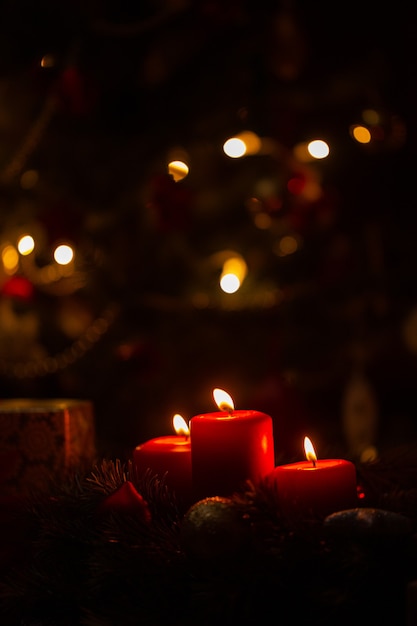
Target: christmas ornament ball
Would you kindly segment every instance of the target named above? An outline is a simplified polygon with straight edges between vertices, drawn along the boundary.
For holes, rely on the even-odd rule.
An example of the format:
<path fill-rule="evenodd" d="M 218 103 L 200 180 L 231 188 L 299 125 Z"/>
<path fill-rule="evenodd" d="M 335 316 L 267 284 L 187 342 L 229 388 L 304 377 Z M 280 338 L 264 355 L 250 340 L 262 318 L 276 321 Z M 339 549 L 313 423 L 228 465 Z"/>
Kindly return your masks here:
<path fill-rule="evenodd" d="M 206 498 L 192 505 L 183 518 L 181 528 L 181 537 L 184 550 L 189 557 L 206 562 L 224 562 L 244 553 L 249 541 L 249 529 L 242 514 L 230 498 L 217 496 Z"/>

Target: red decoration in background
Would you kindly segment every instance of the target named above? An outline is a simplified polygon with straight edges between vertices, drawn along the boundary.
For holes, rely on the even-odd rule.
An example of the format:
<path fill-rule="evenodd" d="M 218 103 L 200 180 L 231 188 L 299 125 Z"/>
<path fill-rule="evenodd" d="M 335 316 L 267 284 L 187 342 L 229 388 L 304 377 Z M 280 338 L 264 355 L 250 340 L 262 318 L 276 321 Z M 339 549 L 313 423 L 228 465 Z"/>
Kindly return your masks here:
<path fill-rule="evenodd" d="M 287 187 L 288 191 L 292 194 L 297 195 L 301 194 L 304 190 L 306 185 L 306 176 L 302 173 L 297 173 L 289 179 L 287 183 Z"/>
<path fill-rule="evenodd" d="M 98 96 L 96 87 L 92 82 L 91 78 L 88 78 L 82 74 L 78 68 L 73 65 L 64 70 L 59 80 L 56 91 L 62 108 L 73 115 L 82 116 L 89 114 L 95 106 Z"/>
<path fill-rule="evenodd" d="M 273 425 L 275 436 L 275 451 L 279 458 L 284 455 L 289 459 L 296 458 L 299 452 L 299 443 L 310 426 L 311 416 L 301 397 L 293 386 L 288 382 L 283 374 L 278 372 L 271 372 L 258 384 L 254 392 L 250 395 L 249 402 L 260 410 L 269 414 L 273 417 Z"/>
<path fill-rule="evenodd" d="M 161 174 L 153 177 L 150 182 L 150 197 L 147 206 L 151 213 L 152 217 L 155 221 L 157 230 L 163 232 L 181 231 L 187 229 L 189 225 L 190 215 L 191 194 L 189 189 L 179 183 L 175 182 L 173 178 L 167 174 Z"/>
<path fill-rule="evenodd" d="M 32 283 L 25 277 L 16 275 L 8 279 L 3 285 L 0 292 L 2 296 L 14 298 L 24 301 L 29 301 L 33 298 L 34 292 L 34 287 Z"/>
<path fill-rule="evenodd" d="M 156 378 L 162 369 L 162 357 L 159 353 L 157 348 L 150 340 L 137 338 L 124 342 L 116 346 L 114 353 L 120 367 L 123 363 L 137 372 L 142 380 L 150 381 Z"/>

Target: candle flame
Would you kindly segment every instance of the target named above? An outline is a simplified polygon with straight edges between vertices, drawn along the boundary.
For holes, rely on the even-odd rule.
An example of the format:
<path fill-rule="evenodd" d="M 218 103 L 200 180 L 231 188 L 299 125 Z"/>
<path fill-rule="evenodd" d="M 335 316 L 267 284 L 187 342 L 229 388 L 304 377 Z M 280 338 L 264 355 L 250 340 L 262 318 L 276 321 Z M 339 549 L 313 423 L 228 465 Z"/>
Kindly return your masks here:
<path fill-rule="evenodd" d="M 317 456 L 316 455 L 315 450 L 311 441 L 308 437 L 304 437 L 304 447 L 306 459 L 312 462 L 315 467 L 315 465 L 317 460 Z"/>
<path fill-rule="evenodd" d="M 175 414 L 173 418 L 173 424 L 175 431 L 178 435 L 182 435 L 189 436 L 189 428 L 186 422 L 183 417 L 179 414 Z"/>
<path fill-rule="evenodd" d="M 234 405 L 233 401 L 231 397 L 228 393 L 221 389 L 217 388 L 213 390 L 213 396 L 216 403 L 218 407 L 221 411 L 226 411 L 230 414 L 234 409 Z"/>

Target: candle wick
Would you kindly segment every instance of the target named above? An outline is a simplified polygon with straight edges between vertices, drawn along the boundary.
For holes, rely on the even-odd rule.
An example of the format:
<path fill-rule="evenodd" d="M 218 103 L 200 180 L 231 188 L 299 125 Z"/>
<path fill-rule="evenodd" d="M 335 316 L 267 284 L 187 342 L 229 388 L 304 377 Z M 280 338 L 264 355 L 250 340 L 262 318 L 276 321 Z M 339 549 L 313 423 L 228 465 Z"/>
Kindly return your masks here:
<path fill-rule="evenodd" d="M 316 467 L 316 460 L 312 459 L 313 468 L 314 467 Z"/>

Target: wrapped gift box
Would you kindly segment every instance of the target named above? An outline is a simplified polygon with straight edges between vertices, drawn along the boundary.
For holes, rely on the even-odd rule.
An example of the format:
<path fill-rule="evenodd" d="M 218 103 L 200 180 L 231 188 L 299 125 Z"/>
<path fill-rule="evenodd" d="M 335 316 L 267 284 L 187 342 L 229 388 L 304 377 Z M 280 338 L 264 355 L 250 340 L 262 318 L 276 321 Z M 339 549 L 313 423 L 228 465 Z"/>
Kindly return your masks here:
<path fill-rule="evenodd" d="M 55 480 L 80 466 L 91 464 L 96 457 L 94 415 L 92 403 L 88 400 L 68 399 L 0 399 L 0 487 L 2 497 L 24 495 L 35 490 L 45 490 L 51 479 Z"/>

